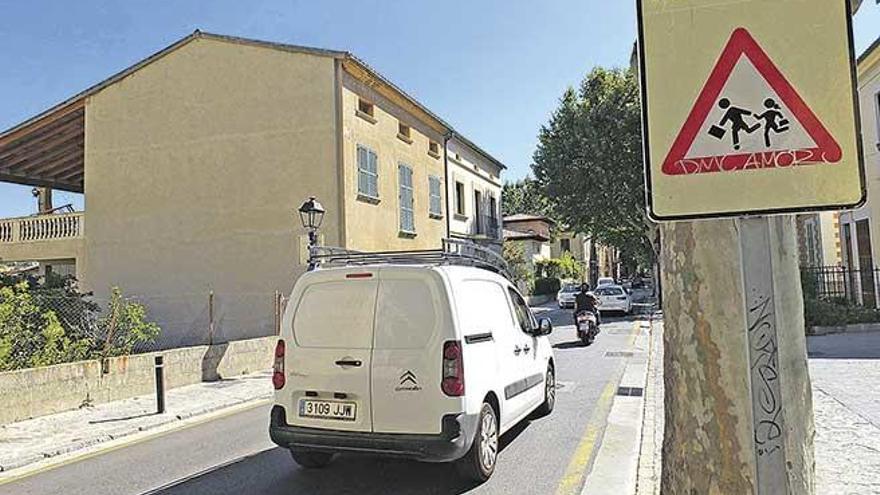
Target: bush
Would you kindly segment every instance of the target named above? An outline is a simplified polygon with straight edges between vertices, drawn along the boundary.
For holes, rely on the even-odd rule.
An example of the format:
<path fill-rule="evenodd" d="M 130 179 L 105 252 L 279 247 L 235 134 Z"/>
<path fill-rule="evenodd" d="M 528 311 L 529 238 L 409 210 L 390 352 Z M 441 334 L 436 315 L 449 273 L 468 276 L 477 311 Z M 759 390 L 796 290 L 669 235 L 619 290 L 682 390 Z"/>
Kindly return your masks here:
<path fill-rule="evenodd" d="M 502 256 L 508 265 L 508 269 L 515 285 L 524 293 L 529 293 L 532 289 L 534 280 L 534 276 L 530 269 L 525 256 L 522 244 L 516 241 L 504 241 L 502 248 Z"/>
<path fill-rule="evenodd" d="M 808 332 L 813 326 L 841 326 L 850 324 L 880 322 L 880 310 L 872 309 L 850 304 L 843 300 L 827 300 L 809 297 L 805 297 L 804 308 L 805 326 Z"/>
<path fill-rule="evenodd" d="M 540 278 L 555 278 L 579 280 L 583 280 L 584 268 L 583 264 L 578 262 L 570 252 L 566 251 L 558 258 L 543 259 L 535 263 L 536 272 L 536 276 Z"/>
<path fill-rule="evenodd" d="M 544 295 L 555 294 L 561 289 L 561 281 L 557 278 L 540 278 L 535 280 L 533 295 Z"/>
<path fill-rule="evenodd" d="M 137 347 L 155 342 L 161 330 L 156 324 L 146 320 L 145 306 L 125 299 L 118 288 L 113 288 L 106 314 L 101 315 L 101 307 L 90 299 L 91 294 L 78 292 L 73 278 L 50 277 L 44 283 L 32 278 L 0 277 L 0 371 L 4 371 L 129 354 Z"/>

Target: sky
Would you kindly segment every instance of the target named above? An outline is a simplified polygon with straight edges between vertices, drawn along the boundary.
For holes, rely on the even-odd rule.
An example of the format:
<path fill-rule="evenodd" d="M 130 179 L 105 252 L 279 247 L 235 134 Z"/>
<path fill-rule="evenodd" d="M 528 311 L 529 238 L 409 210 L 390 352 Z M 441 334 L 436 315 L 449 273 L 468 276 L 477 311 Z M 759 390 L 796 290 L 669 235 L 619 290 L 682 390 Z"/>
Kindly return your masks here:
<path fill-rule="evenodd" d="M 518 179 L 528 174 L 540 126 L 546 122 L 566 87 L 577 85 L 593 66 L 627 66 L 636 32 L 635 0 L 492 0 L 400 1 L 342 0 L 255 2 L 216 0 L 39 1 L 0 0 L 3 14 L 0 31 L 0 129 L 7 129 L 154 53 L 197 29 L 264 40 L 351 51 L 508 166 L 505 179 Z M 29 188 L 0 182 L 0 218 L 32 214 L 36 207 Z M 856 53 L 860 53 L 880 35 L 880 7 L 867 0 L 855 20 Z M 55 206 L 71 202 L 79 209 L 84 205 L 80 195 L 58 191 L 55 195 Z"/>

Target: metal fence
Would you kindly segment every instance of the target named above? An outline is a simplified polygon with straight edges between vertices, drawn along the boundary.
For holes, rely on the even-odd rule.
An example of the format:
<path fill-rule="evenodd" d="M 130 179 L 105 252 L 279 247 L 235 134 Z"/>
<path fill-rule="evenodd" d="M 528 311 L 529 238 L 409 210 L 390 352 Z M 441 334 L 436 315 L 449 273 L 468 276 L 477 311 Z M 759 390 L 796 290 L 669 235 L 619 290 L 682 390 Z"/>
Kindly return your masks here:
<path fill-rule="evenodd" d="M 65 296 L 57 291 L 29 290 L 25 296 L 21 293 L 0 293 L 0 305 L 9 311 L 7 315 L 0 314 L 0 369 L 13 362 L 17 368 L 128 353 L 142 353 L 187 346 L 224 344 L 234 340 L 271 336 L 279 333 L 283 313 L 287 303 L 287 297 L 278 292 L 217 293 L 210 291 L 170 296 L 129 296 L 118 298 Z M 133 341 L 130 332 L 132 317 L 142 311 L 145 322 L 157 324 L 159 331 L 155 338 Z"/>
<path fill-rule="evenodd" d="M 879 307 L 878 294 L 880 294 L 880 269 L 874 268 L 858 270 L 840 266 L 817 266 L 815 267 L 801 267 L 801 274 L 802 286 L 806 297 L 816 297 L 821 299 L 845 301 L 850 304 L 874 308 Z"/>

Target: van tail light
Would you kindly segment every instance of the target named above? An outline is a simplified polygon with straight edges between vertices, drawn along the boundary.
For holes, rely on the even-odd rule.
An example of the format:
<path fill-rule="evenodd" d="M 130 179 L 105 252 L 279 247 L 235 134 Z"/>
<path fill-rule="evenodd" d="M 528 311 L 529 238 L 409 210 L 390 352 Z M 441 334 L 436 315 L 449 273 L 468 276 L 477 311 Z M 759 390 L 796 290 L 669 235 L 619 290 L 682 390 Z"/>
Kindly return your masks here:
<path fill-rule="evenodd" d="M 275 348 L 272 380 L 274 389 L 278 390 L 284 387 L 286 380 L 284 359 L 285 357 L 285 340 L 278 340 Z"/>
<path fill-rule="evenodd" d="M 441 386 L 442 390 L 447 396 L 456 397 L 463 396 L 465 392 L 462 347 L 460 341 L 448 341 L 444 343 L 443 352 L 442 379 Z"/>

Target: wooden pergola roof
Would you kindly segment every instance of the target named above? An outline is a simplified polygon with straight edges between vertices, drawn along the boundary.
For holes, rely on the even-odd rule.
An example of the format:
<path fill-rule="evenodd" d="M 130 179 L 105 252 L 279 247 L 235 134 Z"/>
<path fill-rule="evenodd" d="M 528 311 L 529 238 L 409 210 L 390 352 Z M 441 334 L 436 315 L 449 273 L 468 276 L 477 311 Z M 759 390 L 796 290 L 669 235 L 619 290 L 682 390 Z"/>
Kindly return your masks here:
<path fill-rule="evenodd" d="M 0 181 L 29 185 L 50 187 L 56 189 L 82 193 L 84 172 L 84 105 L 80 100 L 4 135 L 0 136 Z"/>

